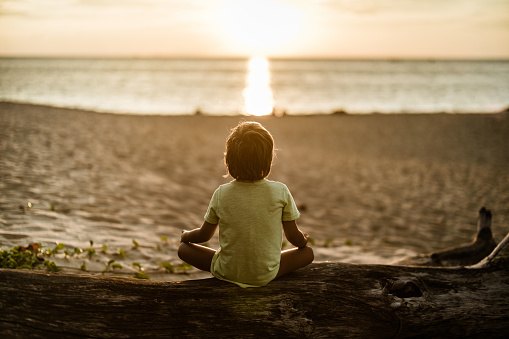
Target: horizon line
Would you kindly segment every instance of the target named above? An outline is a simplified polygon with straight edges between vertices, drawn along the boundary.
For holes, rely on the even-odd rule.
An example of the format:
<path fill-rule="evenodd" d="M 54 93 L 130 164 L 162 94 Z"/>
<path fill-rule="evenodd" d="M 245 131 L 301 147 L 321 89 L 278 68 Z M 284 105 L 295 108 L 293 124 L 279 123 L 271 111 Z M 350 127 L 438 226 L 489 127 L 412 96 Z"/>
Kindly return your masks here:
<path fill-rule="evenodd" d="M 41 55 L 31 54 L 4 54 L 0 53 L 0 59 L 95 59 L 162 59 L 185 59 L 196 60 L 205 59 L 214 60 L 212 59 L 223 60 L 245 60 L 257 56 L 265 57 L 269 60 L 368 60 L 382 60 L 395 61 L 404 60 L 427 61 L 505 61 L 509 60 L 509 56 L 439 56 L 372 56 L 322 55 L 300 55 L 296 56 L 282 55 L 278 56 L 256 55 L 188 55 L 184 54 L 180 55 L 104 55 L 54 54 L 45 54 Z"/>

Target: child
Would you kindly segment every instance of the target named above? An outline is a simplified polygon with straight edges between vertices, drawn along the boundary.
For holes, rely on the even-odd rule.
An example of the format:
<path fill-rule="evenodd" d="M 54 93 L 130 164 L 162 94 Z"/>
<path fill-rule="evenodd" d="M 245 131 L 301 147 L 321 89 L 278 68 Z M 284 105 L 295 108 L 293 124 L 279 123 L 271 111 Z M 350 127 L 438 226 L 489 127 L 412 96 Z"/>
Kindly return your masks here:
<path fill-rule="evenodd" d="M 178 254 L 182 260 L 202 270 L 211 272 L 216 278 L 234 283 L 242 287 L 264 286 L 274 279 L 310 264 L 314 258 L 313 250 L 307 246 L 309 236 L 299 230 L 295 220 L 301 216 L 286 185 L 265 179 L 270 173 L 274 151 L 274 142 L 270 133 L 258 122 L 243 122 L 233 129 L 226 142 L 225 163 L 228 173 L 234 180 L 217 188 L 213 195 L 201 227 L 190 231 L 183 231 Z M 217 251 L 197 244 L 210 240 L 215 232 L 218 225 L 220 247 Z M 281 252 L 282 236 L 283 230 L 288 241 L 297 247 Z"/>

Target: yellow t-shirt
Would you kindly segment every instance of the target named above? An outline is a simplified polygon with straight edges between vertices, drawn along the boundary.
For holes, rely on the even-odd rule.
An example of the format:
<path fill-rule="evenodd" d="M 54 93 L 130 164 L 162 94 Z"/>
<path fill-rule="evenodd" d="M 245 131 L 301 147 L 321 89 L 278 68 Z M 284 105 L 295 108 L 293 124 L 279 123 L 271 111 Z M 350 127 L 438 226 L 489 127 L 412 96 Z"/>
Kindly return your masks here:
<path fill-rule="evenodd" d="M 241 182 L 234 180 L 217 188 L 213 195 L 204 220 L 212 224 L 219 224 L 219 236 L 220 248 L 216 251 L 211 264 L 211 272 L 216 278 L 234 283 L 242 287 L 252 287 L 265 285 L 275 278 L 279 269 L 282 239 L 282 221 L 289 221 L 297 219 L 300 215 L 290 192 L 285 184 L 278 182 L 263 179 L 255 182 Z"/>

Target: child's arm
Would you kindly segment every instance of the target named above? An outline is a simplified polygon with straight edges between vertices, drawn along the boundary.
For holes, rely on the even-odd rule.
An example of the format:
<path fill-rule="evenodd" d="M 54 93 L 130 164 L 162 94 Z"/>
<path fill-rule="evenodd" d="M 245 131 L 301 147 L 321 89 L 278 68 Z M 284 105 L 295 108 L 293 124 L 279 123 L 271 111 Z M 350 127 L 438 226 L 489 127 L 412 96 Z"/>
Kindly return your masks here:
<path fill-rule="evenodd" d="M 306 247 L 307 241 L 308 243 L 309 235 L 307 234 L 302 232 L 298 227 L 295 220 L 291 221 L 283 221 L 283 229 L 286 237 L 289 242 L 295 246 L 299 248 L 301 248 Z"/>
<path fill-rule="evenodd" d="M 206 242 L 211 239 L 215 232 L 218 224 L 211 224 L 205 221 L 204 221 L 203 225 L 199 228 L 194 229 L 190 231 L 186 231 L 184 230 L 181 236 L 181 242 L 192 243 L 201 243 Z"/>

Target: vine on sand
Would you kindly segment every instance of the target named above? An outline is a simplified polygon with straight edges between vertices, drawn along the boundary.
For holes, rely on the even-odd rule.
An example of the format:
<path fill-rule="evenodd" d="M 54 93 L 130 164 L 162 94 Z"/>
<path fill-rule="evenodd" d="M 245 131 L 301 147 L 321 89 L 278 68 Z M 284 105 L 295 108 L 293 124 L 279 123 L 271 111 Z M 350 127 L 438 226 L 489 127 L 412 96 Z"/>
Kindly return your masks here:
<path fill-rule="evenodd" d="M 0 250 L 0 268 L 17 269 L 28 269 L 32 270 L 45 269 L 51 272 L 58 272 L 62 270 L 51 258 L 58 254 L 63 254 L 65 258 L 83 258 L 84 255 L 89 260 L 99 253 L 111 255 L 124 259 L 126 256 L 126 250 L 119 248 L 114 252 L 108 253 L 108 247 L 102 244 L 99 248 L 94 246 L 94 242 L 90 240 L 90 246 L 85 248 L 68 248 L 62 243 L 56 243 L 55 248 L 43 248 L 42 243 L 32 243 L 27 246 L 16 246 L 11 249 L 5 250 Z M 158 265 L 164 269 L 166 273 L 186 272 L 194 268 L 186 263 L 176 266 L 169 262 L 158 262 Z M 109 259 L 101 273 L 114 272 L 124 269 L 123 265 L 115 262 L 115 259 Z M 137 262 L 134 262 L 130 265 L 137 270 L 132 277 L 140 279 L 150 279 L 150 277 L 145 271 L 141 264 Z M 132 250 L 138 250 L 141 246 L 134 238 Z M 81 271 L 88 271 L 85 260 L 79 268 Z M 163 236 L 161 240 L 163 244 L 167 244 L 167 237 Z M 161 252 L 161 243 L 154 247 Z"/>

